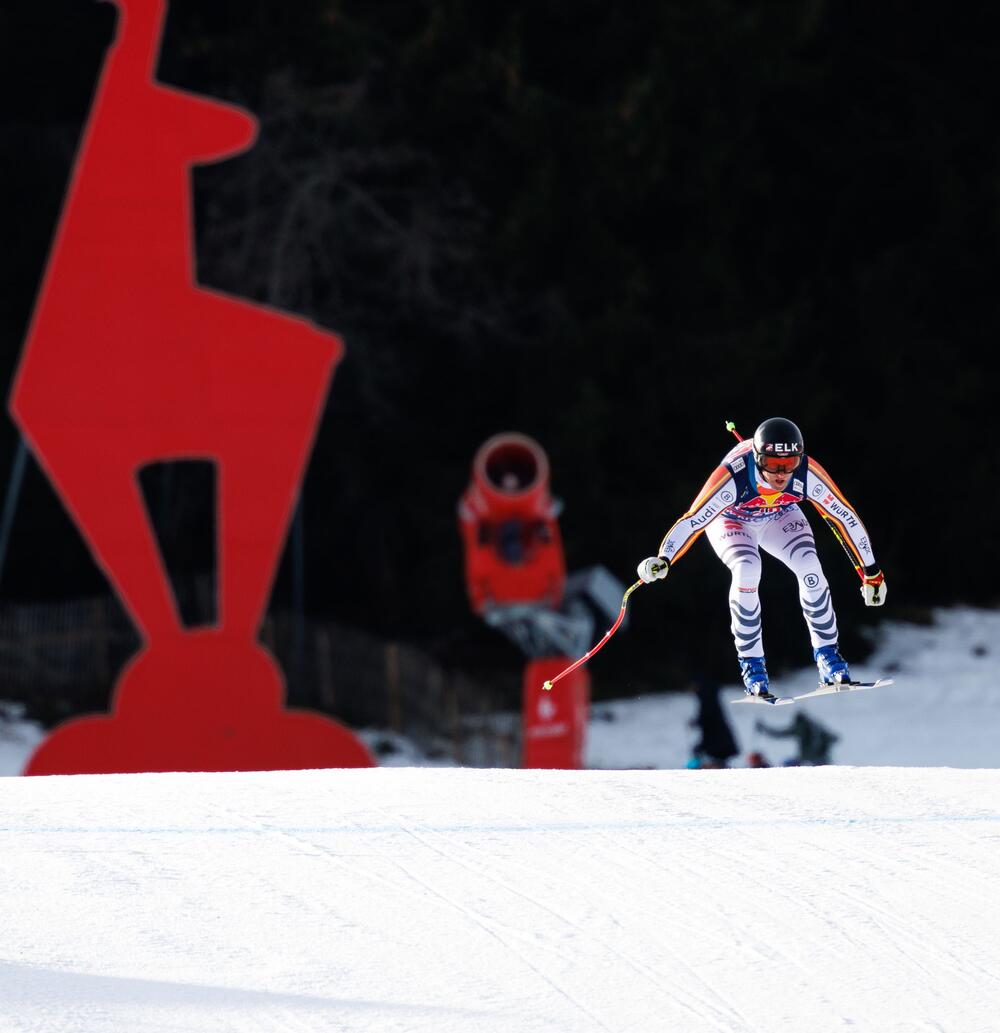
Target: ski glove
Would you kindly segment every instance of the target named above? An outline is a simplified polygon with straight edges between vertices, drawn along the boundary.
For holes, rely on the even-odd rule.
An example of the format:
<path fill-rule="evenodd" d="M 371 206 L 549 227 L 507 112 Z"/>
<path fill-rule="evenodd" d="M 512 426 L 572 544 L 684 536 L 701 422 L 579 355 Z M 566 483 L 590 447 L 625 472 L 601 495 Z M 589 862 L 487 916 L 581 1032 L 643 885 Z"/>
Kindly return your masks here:
<path fill-rule="evenodd" d="M 866 606 L 880 606 L 884 604 L 887 591 L 884 576 L 880 569 L 876 567 L 865 568 L 861 591 Z"/>
<path fill-rule="evenodd" d="M 662 579 L 666 577 L 669 571 L 669 560 L 661 556 L 655 556 L 647 558 L 640 562 L 637 568 L 637 572 L 641 580 L 646 583 L 651 583 L 656 580 Z"/>

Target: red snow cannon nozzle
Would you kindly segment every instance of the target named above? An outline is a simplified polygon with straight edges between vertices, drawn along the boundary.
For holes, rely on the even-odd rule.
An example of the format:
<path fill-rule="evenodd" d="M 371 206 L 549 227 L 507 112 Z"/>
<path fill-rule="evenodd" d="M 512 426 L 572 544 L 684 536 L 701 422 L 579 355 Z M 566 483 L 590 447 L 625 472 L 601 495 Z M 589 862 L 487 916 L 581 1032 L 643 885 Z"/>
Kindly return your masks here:
<path fill-rule="evenodd" d="M 491 606 L 529 603 L 556 606 L 561 600 L 565 584 L 566 571 L 557 518 L 560 508 L 549 492 L 549 459 L 539 444 L 526 435 L 512 432 L 494 435 L 480 447 L 473 460 L 471 482 L 459 502 L 459 517 L 465 548 L 467 590 L 474 610 L 481 614 Z"/>

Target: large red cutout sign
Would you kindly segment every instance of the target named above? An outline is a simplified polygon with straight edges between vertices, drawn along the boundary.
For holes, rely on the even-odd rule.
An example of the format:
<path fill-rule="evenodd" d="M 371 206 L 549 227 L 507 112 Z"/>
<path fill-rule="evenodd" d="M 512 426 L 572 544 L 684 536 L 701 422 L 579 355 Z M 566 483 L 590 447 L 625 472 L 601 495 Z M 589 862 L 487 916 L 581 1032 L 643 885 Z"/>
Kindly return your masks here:
<path fill-rule="evenodd" d="M 371 765 L 372 757 L 359 740 L 339 724 L 318 715 L 283 710 L 283 677 L 256 637 L 330 377 L 343 349 L 339 339 L 308 322 L 195 285 L 190 166 L 237 154 L 250 146 L 257 130 L 253 117 L 238 109 L 165 86 L 154 78 L 166 4 L 161 0 L 113 0 L 121 13 L 116 40 L 109 50 L 15 383 L 10 409 L 41 463 L 142 632 L 145 646 L 120 679 L 111 716 L 75 719 L 55 730 L 29 761 L 30 774 L 170 770 L 238 770 Z M 139 488 L 138 471 L 147 463 L 178 458 L 209 458 L 218 464 L 218 625 L 194 633 L 183 629 Z"/>

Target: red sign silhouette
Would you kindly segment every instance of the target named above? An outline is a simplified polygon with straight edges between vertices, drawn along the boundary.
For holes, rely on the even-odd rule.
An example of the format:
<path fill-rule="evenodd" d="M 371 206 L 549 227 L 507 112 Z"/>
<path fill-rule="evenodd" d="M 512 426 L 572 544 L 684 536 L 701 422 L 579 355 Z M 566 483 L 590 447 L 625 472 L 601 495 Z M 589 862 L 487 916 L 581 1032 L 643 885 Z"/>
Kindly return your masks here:
<path fill-rule="evenodd" d="M 280 671 L 256 637 L 332 371 L 343 351 L 339 338 L 297 318 L 198 286 L 195 281 L 190 168 L 244 151 L 256 137 L 256 122 L 247 112 L 155 82 L 154 74 L 166 8 L 165 0 L 113 0 L 120 11 L 117 38 L 107 55 L 12 393 L 11 414 L 142 632 L 145 646 L 119 679 L 112 715 L 74 719 L 54 731 L 30 759 L 26 774 L 168 770 L 237 770 L 372 765 L 372 757 L 345 727 L 320 715 L 282 710 L 284 687 Z M 139 487 L 138 472 L 149 463 L 177 459 L 211 459 L 218 472 L 218 624 L 194 631 L 183 628 Z"/>

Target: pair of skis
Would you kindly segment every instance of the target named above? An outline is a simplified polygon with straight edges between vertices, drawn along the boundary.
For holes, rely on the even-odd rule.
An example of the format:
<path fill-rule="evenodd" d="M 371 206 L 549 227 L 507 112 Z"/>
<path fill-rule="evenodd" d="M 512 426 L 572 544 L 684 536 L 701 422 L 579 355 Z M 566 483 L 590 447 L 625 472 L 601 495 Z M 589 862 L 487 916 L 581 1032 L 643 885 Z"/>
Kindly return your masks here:
<path fill-rule="evenodd" d="M 881 678 L 871 682 L 854 681 L 831 684 L 821 684 L 817 689 L 801 694 L 789 696 L 777 696 L 771 695 L 763 697 L 749 695 L 730 701 L 735 704 L 746 703 L 752 703 L 766 705 L 787 705 L 803 699 L 824 695 L 877 688 L 894 683 L 894 679 L 888 678 Z"/>

